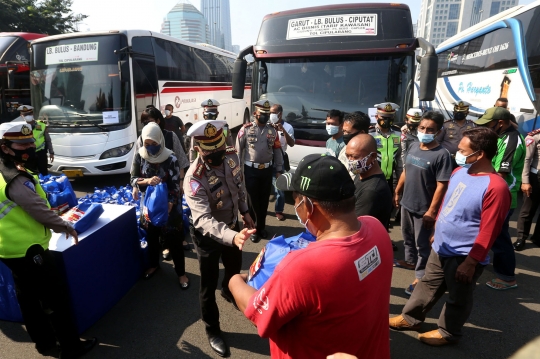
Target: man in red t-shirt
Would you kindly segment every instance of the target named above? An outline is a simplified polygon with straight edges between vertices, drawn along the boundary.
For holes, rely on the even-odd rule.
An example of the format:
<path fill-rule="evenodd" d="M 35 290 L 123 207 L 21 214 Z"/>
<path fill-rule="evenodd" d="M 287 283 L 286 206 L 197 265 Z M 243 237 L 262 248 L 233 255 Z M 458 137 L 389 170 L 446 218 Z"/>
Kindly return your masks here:
<path fill-rule="evenodd" d="M 338 159 L 332 156 L 313 154 L 305 157 L 300 163 L 294 175 L 284 173 L 276 181 L 277 188 L 283 191 L 293 191 L 296 212 L 300 223 L 318 239 L 306 248 L 288 254 L 277 267 L 274 273 L 259 291 L 247 285 L 245 275 L 236 275 L 230 280 L 229 287 L 240 309 L 257 327 L 260 336 L 270 338 L 271 358 L 323 358 L 337 352 L 347 353 L 363 358 L 389 358 L 389 331 L 387 326 L 393 258 L 391 243 L 385 228 L 377 219 L 367 216 L 356 218 L 354 211 L 354 184 L 347 170 Z"/>

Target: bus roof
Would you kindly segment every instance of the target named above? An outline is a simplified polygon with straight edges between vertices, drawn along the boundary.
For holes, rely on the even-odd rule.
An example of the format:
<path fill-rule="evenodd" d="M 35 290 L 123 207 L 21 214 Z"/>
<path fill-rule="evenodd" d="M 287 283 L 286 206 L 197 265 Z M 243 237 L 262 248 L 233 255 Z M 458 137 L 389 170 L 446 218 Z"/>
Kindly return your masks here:
<path fill-rule="evenodd" d="M 199 44 L 172 37 L 158 32 L 154 32 L 147 30 L 107 30 L 103 31 L 80 32 L 49 36 L 46 38 L 36 39 L 32 44 L 66 39 L 79 37 L 98 36 L 122 34 L 126 36 L 130 42 L 133 37 L 150 36 L 167 40 L 173 42 L 200 49 L 202 50 L 219 54 L 232 58 L 236 58 L 237 55 L 231 52 L 212 46 L 205 46 L 205 44 Z"/>
<path fill-rule="evenodd" d="M 0 32 L 0 37 L 11 36 L 21 37 L 22 38 L 28 41 L 29 41 L 45 37 L 49 36 L 45 34 L 32 33 L 20 32 Z"/>

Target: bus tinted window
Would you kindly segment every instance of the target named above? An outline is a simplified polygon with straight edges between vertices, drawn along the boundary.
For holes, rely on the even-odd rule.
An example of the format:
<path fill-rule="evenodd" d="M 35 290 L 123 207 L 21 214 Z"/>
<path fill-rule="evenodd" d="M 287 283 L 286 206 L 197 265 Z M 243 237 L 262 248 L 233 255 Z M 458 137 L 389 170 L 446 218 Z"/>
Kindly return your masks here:
<path fill-rule="evenodd" d="M 157 38 L 154 38 L 155 59 L 159 79 L 162 80 L 187 81 L 194 81 L 196 78 L 196 71 L 193 63 L 194 61 L 190 47 L 181 44 L 173 43 L 169 41 Z"/>
<path fill-rule="evenodd" d="M 154 55 L 154 51 L 152 47 L 152 44 L 151 37 L 134 37 L 132 40 L 132 50 L 137 53 L 142 53 L 152 55 Z"/>
<path fill-rule="evenodd" d="M 212 53 L 195 48 L 193 48 L 194 59 L 194 63 L 196 72 L 196 81 L 208 82 L 212 81 L 213 72 L 214 64 L 214 60 L 213 62 L 214 57 Z"/>
<path fill-rule="evenodd" d="M 516 66 L 516 57 L 514 44 L 511 30 L 506 28 L 497 30 L 469 41 L 439 54 L 438 77 L 473 73 L 503 68 L 511 66 Z"/>
<path fill-rule="evenodd" d="M 535 64 L 540 64 L 540 41 L 538 41 L 538 35 L 540 32 L 540 7 L 535 7 L 535 8 L 523 13 L 516 16 L 515 18 L 521 21 L 523 28 L 523 33 L 525 37 L 526 46 L 528 54 L 529 60 L 529 65 Z"/>

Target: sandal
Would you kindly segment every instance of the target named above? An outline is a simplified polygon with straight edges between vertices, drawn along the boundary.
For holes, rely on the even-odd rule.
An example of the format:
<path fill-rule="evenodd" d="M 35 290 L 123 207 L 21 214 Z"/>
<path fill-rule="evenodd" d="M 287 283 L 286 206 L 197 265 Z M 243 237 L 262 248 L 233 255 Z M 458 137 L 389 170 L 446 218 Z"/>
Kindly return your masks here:
<path fill-rule="evenodd" d="M 412 265 L 408 263 L 403 260 L 400 260 L 394 259 L 393 264 L 394 267 L 402 268 L 404 269 L 411 270 L 415 270 L 416 265 Z"/>
<path fill-rule="evenodd" d="M 487 286 L 495 290 L 501 290 L 499 291 L 517 288 L 517 283 L 511 284 L 507 282 L 496 278 L 497 279 L 493 279 L 486 283 Z"/>
<path fill-rule="evenodd" d="M 281 213 L 276 213 L 276 217 L 279 221 L 283 221 L 285 220 L 285 216 Z"/>
<path fill-rule="evenodd" d="M 190 285 L 190 281 L 189 280 L 186 282 L 182 283 L 179 281 L 180 288 L 183 290 L 187 290 L 188 289 Z"/>

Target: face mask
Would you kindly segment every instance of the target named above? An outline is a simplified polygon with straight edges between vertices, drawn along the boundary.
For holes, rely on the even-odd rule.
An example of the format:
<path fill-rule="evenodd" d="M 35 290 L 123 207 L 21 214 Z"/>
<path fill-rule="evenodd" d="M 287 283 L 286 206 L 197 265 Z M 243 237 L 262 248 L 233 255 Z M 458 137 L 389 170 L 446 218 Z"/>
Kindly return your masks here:
<path fill-rule="evenodd" d="M 161 147 L 161 145 L 151 145 L 149 146 L 145 146 L 145 147 L 147 151 L 150 155 L 154 156 L 160 151 Z"/>
<path fill-rule="evenodd" d="M 35 147 L 30 147 L 29 148 L 22 150 L 15 149 L 13 148 L 9 148 L 14 152 L 14 156 L 10 156 L 17 162 L 30 162 L 36 159 Z"/>
<path fill-rule="evenodd" d="M 270 117 L 268 114 L 260 114 L 258 118 L 258 122 L 262 124 L 266 124 L 268 121 Z"/>
<path fill-rule="evenodd" d="M 326 125 L 326 129 L 328 134 L 332 136 L 338 133 L 339 131 L 339 126 L 331 125 Z"/>
<path fill-rule="evenodd" d="M 172 113 L 171 112 L 170 110 L 165 110 L 165 115 L 168 116 Z"/>
<path fill-rule="evenodd" d="M 26 115 L 28 116 L 24 116 L 25 121 L 28 122 L 32 122 L 34 119 L 33 115 Z"/>
<path fill-rule="evenodd" d="M 357 132 L 352 134 L 343 135 L 343 140 L 346 146 L 348 144 L 351 139 L 360 133 L 360 131 Z"/>
<path fill-rule="evenodd" d="M 466 162 L 467 158 L 478 152 L 479 151 L 474 152 L 471 154 L 467 156 L 466 156 L 462 154 L 458 151 L 455 156 L 456 163 L 461 167 L 466 168 L 470 168 L 473 164 L 477 162 L 477 161 L 467 164 Z"/>
<path fill-rule="evenodd" d="M 381 128 L 386 129 L 390 128 L 390 127 L 393 122 L 392 120 L 388 119 L 379 119 L 378 122 L 378 124 Z"/>
<path fill-rule="evenodd" d="M 278 114 L 270 114 L 270 121 L 275 124 L 279 122 L 279 119 Z"/>
<path fill-rule="evenodd" d="M 349 171 L 354 174 L 356 175 L 365 173 L 371 169 L 373 165 L 373 163 L 367 165 L 368 158 L 374 153 L 372 152 L 363 158 L 358 160 L 349 160 Z"/>
<path fill-rule="evenodd" d="M 418 124 L 407 124 L 407 127 L 410 132 L 416 131 L 418 126 Z"/>
<path fill-rule="evenodd" d="M 203 160 L 210 165 L 215 167 L 219 166 L 223 163 L 225 156 L 225 150 L 221 150 L 212 153 L 208 155 L 203 156 Z"/>
<path fill-rule="evenodd" d="M 418 131 L 417 136 L 420 143 L 424 143 L 425 144 L 431 143 L 435 138 L 435 134 L 426 134 Z"/>
<path fill-rule="evenodd" d="M 454 115 L 454 120 L 461 121 L 459 120 L 464 120 L 466 117 L 465 113 L 461 112 L 455 112 Z"/>
<path fill-rule="evenodd" d="M 204 112 L 203 115 L 205 120 L 215 120 L 217 117 L 217 113 L 213 112 Z"/>
<path fill-rule="evenodd" d="M 296 215 L 300 224 L 303 225 L 307 232 L 308 232 L 314 236 L 317 236 L 311 232 L 308 228 L 307 225 L 310 220 L 309 218 L 307 219 L 305 223 L 303 223 L 300 217 L 297 212 L 297 208 L 304 202 L 304 199 L 303 199 L 294 207 L 295 213 Z M 313 209 L 313 204 L 311 200 L 308 197 L 308 201 L 310 201 L 311 206 Z"/>

